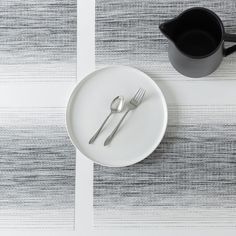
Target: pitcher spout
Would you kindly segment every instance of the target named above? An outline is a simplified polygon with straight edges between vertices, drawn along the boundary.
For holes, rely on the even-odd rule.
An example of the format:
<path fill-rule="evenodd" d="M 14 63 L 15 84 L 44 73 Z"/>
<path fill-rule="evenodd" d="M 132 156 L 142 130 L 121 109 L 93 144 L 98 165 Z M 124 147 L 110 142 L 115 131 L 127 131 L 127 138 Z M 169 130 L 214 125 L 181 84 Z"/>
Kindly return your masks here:
<path fill-rule="evenodd" d="M 174 41 L 174 37 L 178 23 L 178 19 L 173 19 L 161 24 L 159 27 L 160 30 L 169 40 Z"/>

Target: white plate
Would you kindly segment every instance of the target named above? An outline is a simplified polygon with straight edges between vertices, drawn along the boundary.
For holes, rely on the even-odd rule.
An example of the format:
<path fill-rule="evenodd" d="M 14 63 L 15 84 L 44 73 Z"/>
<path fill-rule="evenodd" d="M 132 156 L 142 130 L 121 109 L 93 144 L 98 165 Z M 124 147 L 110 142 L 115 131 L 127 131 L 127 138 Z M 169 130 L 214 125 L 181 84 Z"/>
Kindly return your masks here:
<path fill-rule="evenodd" d="M 164 135 L 167 124 L 167 107 L 164 96 L 155 82 L 148 76 L 137 69 L 125 66 L 112 66 L 94 72 L 85 77 L 75 88 L 70 97 L 67 108 L 66 117 L 67 129 L 70 137 L 74 145 L 86 156 L 93 161 L 102 165 L 112 167 L 121 167 L 131 165 L 142 160 L 151 154 L 160 143 Z M 88 143 L 90 139 L 100 126 L 110 111 L 110 103 L 115 97 L 120 95 L 124 96 L 127 103 L 139 88 L 144 88 L 146 92 L 144 99 L 140 106 L 135 110 L 130 112 L 109 146 L 103 145 L 106 138 L 112 131 L 124 113 L 114 114 L 110 119 L 93 145 Z"/>

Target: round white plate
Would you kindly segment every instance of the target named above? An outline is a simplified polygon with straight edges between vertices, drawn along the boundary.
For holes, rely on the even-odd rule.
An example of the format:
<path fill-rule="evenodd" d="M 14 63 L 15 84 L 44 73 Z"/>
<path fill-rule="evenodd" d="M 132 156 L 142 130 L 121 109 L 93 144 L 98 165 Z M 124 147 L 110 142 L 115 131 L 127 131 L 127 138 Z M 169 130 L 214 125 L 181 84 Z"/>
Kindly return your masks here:
<path fill-rule="evenodd" d="M 93 161 L 102 165 L 112 167 L 121 167 L 131 165 L 142 160 L 151 154 L 160 143 L 164 135 L 167 124 L 167 107 L 164 96 L 155 82 L 148 76 L 137 69 L 125 66 L 112 66 L 94 72 L 85 77 L 75 88 L 70 97 L 67 108 L 66 117 L 67 129 L 70 137 L 74 145 L 86 156 Z M 90 139 L 100 126 L 110 111 L 110 103 L 115 97 L 120 95 L 124 96 L 128 103 L 139 88 L 144 88 L 146 91 L 143 101 L 138 108 L 130 112 L 109 146 L 104 146 L 104 142 L 106 138 L 112 131 L 123 115 L 126 109 L 122 113 L 114 114 L 110 119 L 96 140 L 92 145 L 88 143 Z"/>

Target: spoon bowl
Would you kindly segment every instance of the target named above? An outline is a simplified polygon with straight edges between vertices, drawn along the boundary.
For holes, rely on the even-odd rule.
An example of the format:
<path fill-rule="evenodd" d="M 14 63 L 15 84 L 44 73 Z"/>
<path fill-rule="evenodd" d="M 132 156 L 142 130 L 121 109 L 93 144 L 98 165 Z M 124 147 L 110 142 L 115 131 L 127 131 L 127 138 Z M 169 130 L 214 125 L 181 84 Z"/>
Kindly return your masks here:
<path fill-rule="evenodd" d="M 118 113 L 122 111 L 124 106 L 124 97 L 122 96 L 117 96 L 117 97 L 112 100 L 114 101 L 112 101 L 110 106 L 111 112 L 116 113 Z"/>
<path fill-rule="evenodd" d="M 94 143 L 94 142 L 99 135 L 103 128 L 106 123 L 113 113 L 118 113 L 122 111 L 124 107 L 125 100 L 123 96 L 118 96 L 112 100 L 110 107 L 110 113 L 102 124 L 101 126 L 93 136 L 90 140 L 89 143 L 90 144 Z"/>

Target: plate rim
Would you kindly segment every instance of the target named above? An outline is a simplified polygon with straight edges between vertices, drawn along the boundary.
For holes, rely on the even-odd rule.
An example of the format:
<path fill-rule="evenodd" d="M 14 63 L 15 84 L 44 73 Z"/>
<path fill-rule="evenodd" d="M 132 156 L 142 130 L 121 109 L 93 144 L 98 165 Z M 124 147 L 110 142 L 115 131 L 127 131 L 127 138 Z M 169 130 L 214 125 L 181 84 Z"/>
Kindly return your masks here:
<path fill-rule="evenodd" d="M 131 66 L 119 65 L 113 65 L 109 66 L 105 66 L 101 68 L 95 70 L 90 73 L 89 73 L 82 78 L 82 80 L 76 83 L 68 99 L 66 107 L 66 129 L 71 142 L 76 149 L 88 159 L 93 162 L 102 166 L 116 168 L 130 166 L 139 162 L 140 162 L 149 156 L 160 144 L 166 132 L 168 121 L 168 109 L 165 97 L 162 91 L 155 81 L 148 75 L 139 69 L 136 68 Z M 107 69 L 111 69 L 112 68 L 126 68 L 134 70 L 140 73 L 150 80 L 150 81 L 156 88 L 159 91 L 164 109 L 164 121 L 163 125 L 162 132 L 159 136 L 160 136 L 160 140 L 157 142 L 151 147 L 148 150 L 145 154 L 139 156 L 135 162 L 131 162 L 127 164 L 123 165 L 110 165 L 102 163 L 86 155 L 77 144 L 74 140 L 74 139 L 72 129 L 70 123 L 70 110 L 73 99 L 78 90 L 82 87 L 85 82 L 91 78 L 95 74 L 99 72 Z"/>

